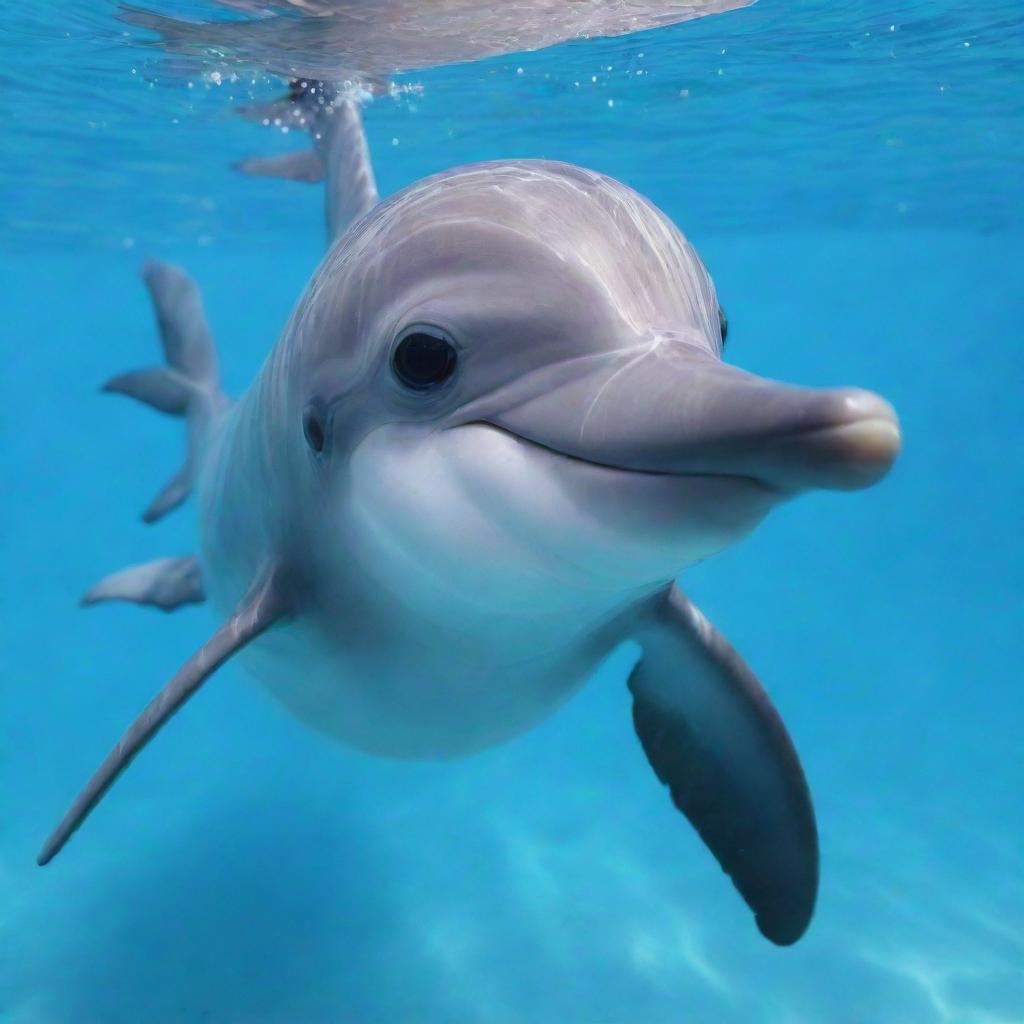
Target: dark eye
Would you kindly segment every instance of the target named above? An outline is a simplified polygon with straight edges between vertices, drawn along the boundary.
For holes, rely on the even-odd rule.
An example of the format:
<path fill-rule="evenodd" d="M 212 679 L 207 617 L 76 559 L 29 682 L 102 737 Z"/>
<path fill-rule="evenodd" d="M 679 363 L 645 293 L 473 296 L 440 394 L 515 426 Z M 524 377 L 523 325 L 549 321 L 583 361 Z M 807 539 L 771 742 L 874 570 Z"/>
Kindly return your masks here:
<path fill-rule="evenodd" d="M 305 409 L 303 416 L 303 433 L 308 446 L 314 453 L 318 454 L 322 452 L 325 444 L 325 433 L 322 414 L 317 406 L 311 405 Z"/>
<path fill-rule="evenodd" d="M 404 386 L 412 390 L 423 391 L 439 385 L 449 378 L 455 370 L 457 359 L 455 347 L 445 333 L 438 328 L 423 326 L 417 326 L 404 335 L 396 347 L 392 357 L 392 368 L 395 375 Z"/>
<path fill-rule="evenodd" d="M 718 312 L 720 324 L 720 331 L 722 344 L 724 345 L 726 341 L 728 332 L 728 322 L 727 317 L 723 308 L 719 307 Z"/>

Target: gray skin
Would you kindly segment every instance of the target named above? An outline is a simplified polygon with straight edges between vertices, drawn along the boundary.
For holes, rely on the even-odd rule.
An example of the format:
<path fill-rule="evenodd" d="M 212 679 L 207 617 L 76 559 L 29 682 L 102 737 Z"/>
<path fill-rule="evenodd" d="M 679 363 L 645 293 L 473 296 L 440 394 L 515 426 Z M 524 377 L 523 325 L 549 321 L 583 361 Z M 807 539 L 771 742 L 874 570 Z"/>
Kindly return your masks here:
<path fill-rule="evenodd" d="M 257 16 L 200 21 L 174 17 L 131 6 L 122 7 L 120 20 L 158 33 L 165 48 L 179 54 L 208 54 L 211 48 L 231 61 L 260 67 L 282 75 L 382 83 L 392 73 L 468 61 L 506 53 L 535 50 L 569 40 L 621 35 L 667 26 L 748 6 L 752 0 L 518 0 L 514 3 L 497 3 L 487 0 L 371 0 L 219 0 L 224 5 Z"/>
<path fill-rule="evenodd" d="M 712 281 L 692 246 L 659 210 L 620 182 L 567 164 L 519 160 L 464 166 L 414 184 L 363 214 L 333 243 L 252 387 L 229 409 L 197 339 L 208 337 L 194 284 L 162 264 L 148 268 L 171 370 L 186 393 L 176 396 L 158 370 L 126 375 L 109 386 L 161 408 L 190 414 L 191 476 L 197 483 L 202 580 L 226 623 L 171 681 L 112 752 L 41 852 L 41 864 L 55 854 L 145 742 L 226 658 L 237 652 L 254 677 L 293 713 L 319 731 L 374 754 L 400 758 L 458 758 L 511 738 L 546 717 L 586 681 L 600 661 L 626 639 L 643 651 L 629 681 L 637 734 L 654 770 L 753 909 L 761 932 L 780 945 L 799 939 L 811 919 L 818 883 L 817 833 L 807 785 L 789 737 L 754 674 L 672 581 L 680 572 L 748 534 L 771 509 L 810 488 L 863 488 L 885 475 L 900 447 L 895 414 L 881 398 L 859 389 L 807 389 L 758 378 L 723 363 L 719 305 Z M 344 208 L 346 190 L 375 200 L 356 108 L 329 95 L 334 135 L 320 141 L 330 211 Z M 168 608 L 203 596 L 188 560 L 173 559 L 115 574 L 90 591 L 92 601 L 118 597 Z M 395 348 L 412 332 L 444 338 L 457 352 L 454 373 L 434 386 L 412 391 L 395 374 Z"/>

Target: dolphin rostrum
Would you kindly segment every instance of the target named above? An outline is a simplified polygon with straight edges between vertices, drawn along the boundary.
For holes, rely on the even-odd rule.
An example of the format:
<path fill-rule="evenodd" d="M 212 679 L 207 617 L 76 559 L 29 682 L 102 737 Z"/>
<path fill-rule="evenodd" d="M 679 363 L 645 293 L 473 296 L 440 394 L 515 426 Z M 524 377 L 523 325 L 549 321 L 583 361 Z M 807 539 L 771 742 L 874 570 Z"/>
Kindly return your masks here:
<path fill-rule="evenodd" d="M 53 858 L 134 756 L 218 667 L 235 654 L 284 706 L 317 730 L 364 750 L 394 758 L 453 758 L 485 748 L 523 732 L 560 706 L 616 645 L 631 638 L 643 651 L 629 679 L 636 733 L 652 767 L 752 909 L 762 934 L 779 945 L 796 942 L 811 921 L 818 883 L 817 833 L 808 787 L 792 743 L 766 692 L 737 653 L 673 582 L 680 571 L 745 536 L 773 507 L 810 488 L 858 489 L 887 472 L 900 446 L 891 406 L 867 390 L 799 388 L 756 377 L 722 362 L 725 322 L 713 283 L 694 249 L 664 214 L 631 189 L 603 175 L 561 163 L 519 159 L 465 166 L 425 179 L 378 203 L 356 105 L 324 88 L 313 101 L 302 87 L 287 102 L 312 105 L 317 152 L 257 171 L 326 182 L 333 242 L 249 392 L 231 406 L 219 389 L 216 361 L 197 288 L 182 272 L 160 263 L 146 268 L 168 366 L 116 377 L 107 387 L 186 418 L 190 442 L 186 464 L 146 512 L 154 520 L 196 490 L 201 557 L 165 559 L 107 577 L 85 599 L 121 598 L 168 608 L 210 596 L 224 623 L 164 687 L 109 755 L 42 849 L 40 864 Z"/>

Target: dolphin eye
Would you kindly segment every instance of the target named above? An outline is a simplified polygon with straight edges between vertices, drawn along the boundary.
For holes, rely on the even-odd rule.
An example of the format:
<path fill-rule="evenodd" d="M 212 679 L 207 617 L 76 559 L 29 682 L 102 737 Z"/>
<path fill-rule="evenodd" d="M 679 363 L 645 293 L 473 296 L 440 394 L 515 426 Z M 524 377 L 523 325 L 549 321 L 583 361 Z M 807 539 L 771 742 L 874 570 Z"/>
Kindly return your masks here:
<path fill-rule="evenodd" d="M 727 317 L 723 308 L 719 306 L 718 311 L 720 326 L 720 332 L 722 344 L 724 348 L 727 337 L 728 331 L 728 322 Z"/>
<path fill-rule="evenodd" d="M 455 369 L 457 361 L 457 352 L 449 336 L 439 328 L 426 325 L 417 325 L 406 332 L 397 345 L 392 356 L 392 368 L 395 375 L 407 389 L 423 391 L 441 384 L 451 376 Z"/>

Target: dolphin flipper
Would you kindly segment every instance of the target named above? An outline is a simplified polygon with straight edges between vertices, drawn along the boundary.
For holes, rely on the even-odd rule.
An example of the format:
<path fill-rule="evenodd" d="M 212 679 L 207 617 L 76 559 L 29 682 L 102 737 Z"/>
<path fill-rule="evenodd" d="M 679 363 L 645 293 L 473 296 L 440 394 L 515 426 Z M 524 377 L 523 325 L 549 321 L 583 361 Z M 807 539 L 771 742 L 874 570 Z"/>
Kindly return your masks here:
<path fill-rule="evenodd" d="M 273 625 L 290 614 L 290 607 L 281 589 L 277 573 L 271 571 L 253 588 L 231 616 L 185 664 L 146 707 L 96 771 L 44 845 L 37 859 L 39 866 L 47 864 L 62 848 L 133 759 L 177 711 L 223 663 Z"/>
<path fill-rule="evenodd" d="M 87 591 L 81 602 L 84 606 L 111 600 L 117 600 L 156 606 L 166 611 L 172 611 L 184 604 L 204 602 L 205 595 L 199 562 L 193 555 L 160 559 L 126 568 L 105 577 Z"/>
<path fill-rule="evenodd" d="M 659 779 L 669 787 L 674 803 L 687 816 L 755 914 L 760 931 L 779 946 L 793 943 L 803 934 L 813 914 L 818 884 L 818 837 L 809 791 L 798 757 L 783 724 L 762 686 L 730 644 L 674 585 L 655 600 L 636 635 L 644 654 L 630 677 L 635 728 L 645 752 Z"/>

